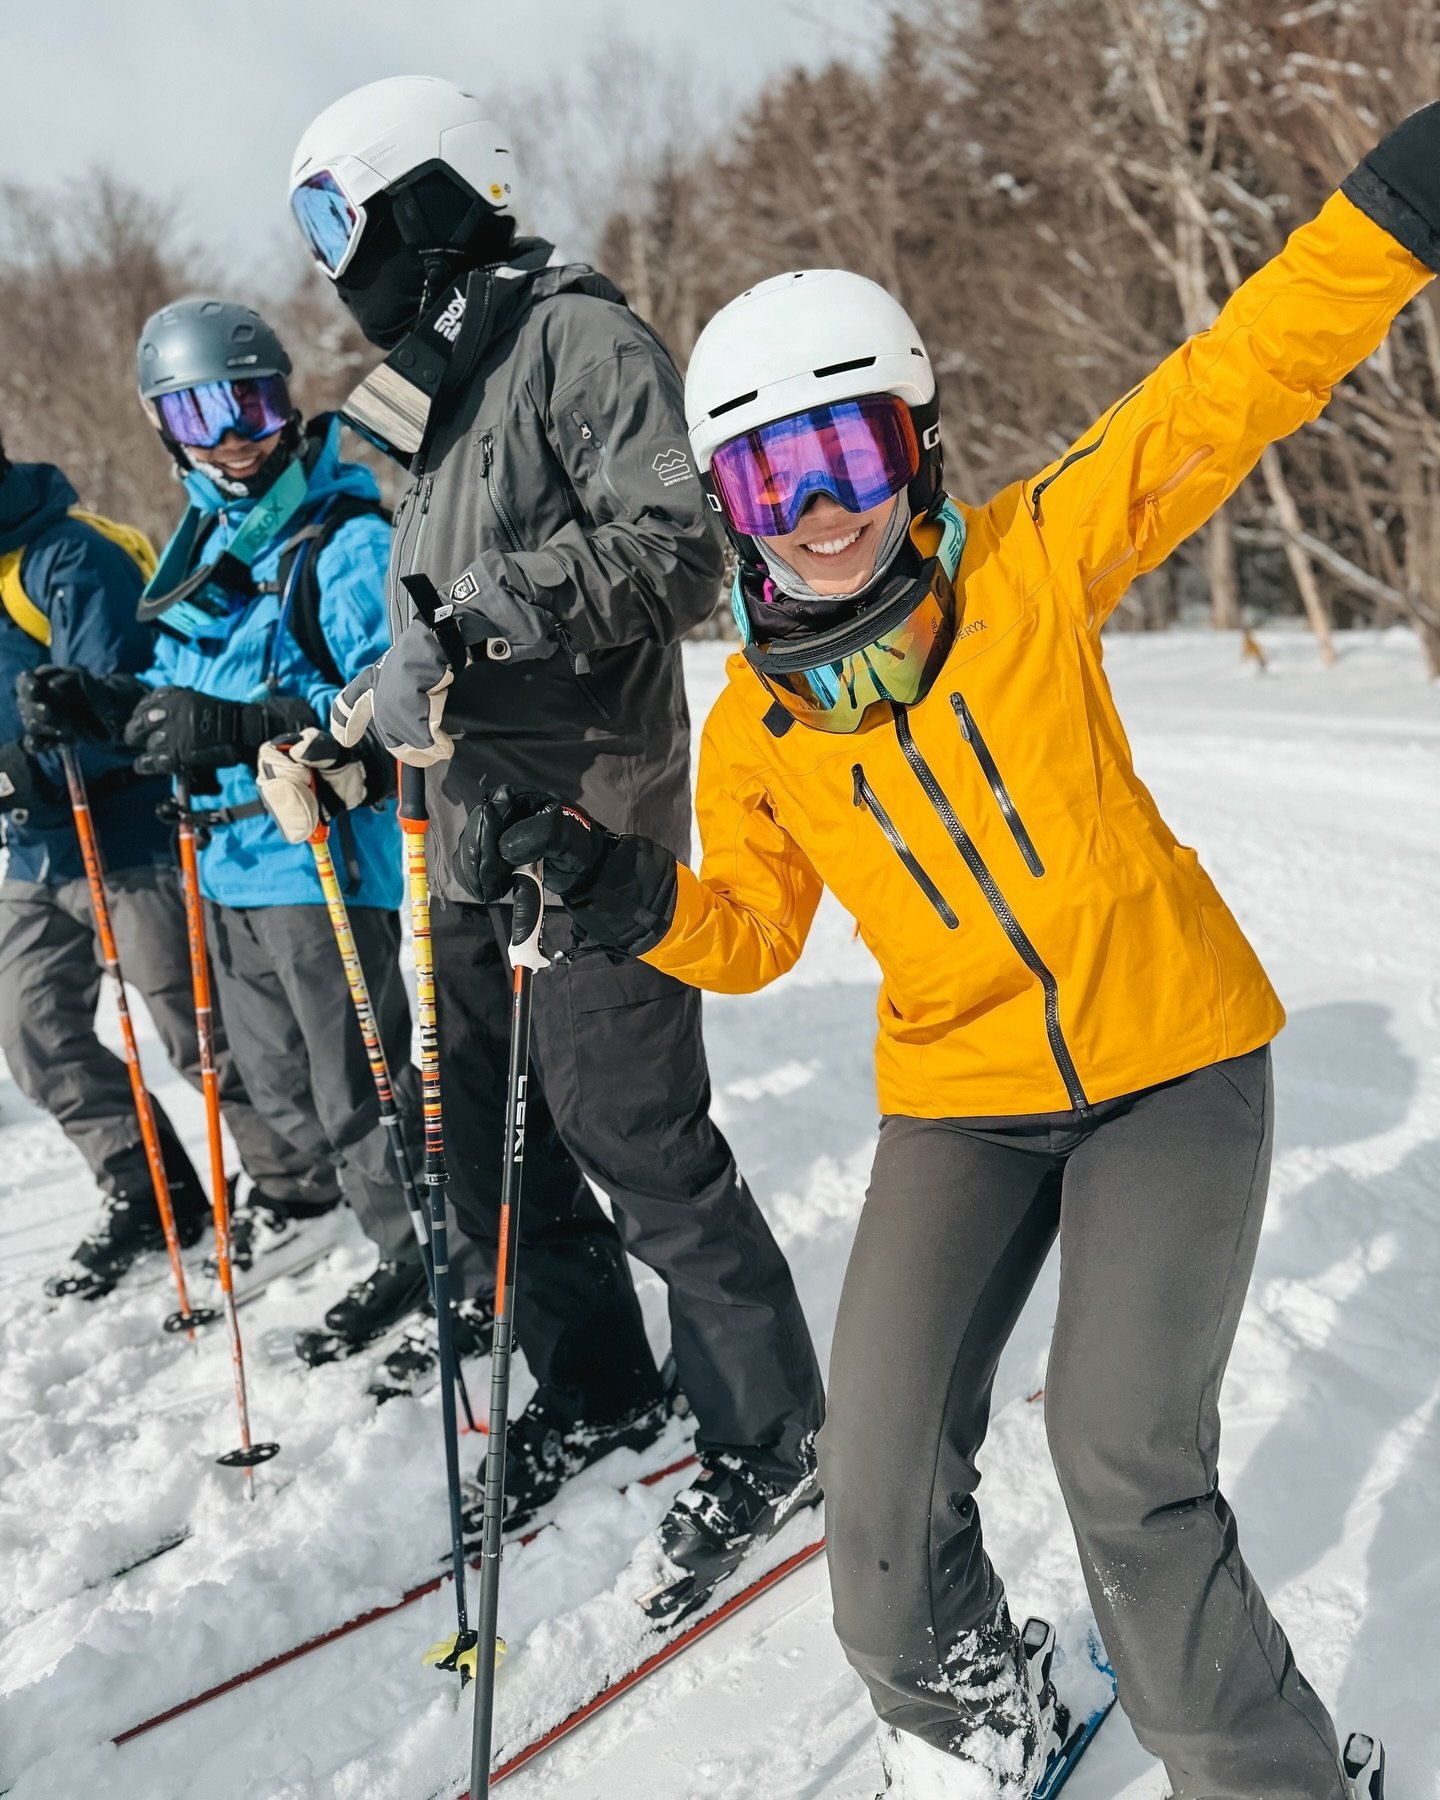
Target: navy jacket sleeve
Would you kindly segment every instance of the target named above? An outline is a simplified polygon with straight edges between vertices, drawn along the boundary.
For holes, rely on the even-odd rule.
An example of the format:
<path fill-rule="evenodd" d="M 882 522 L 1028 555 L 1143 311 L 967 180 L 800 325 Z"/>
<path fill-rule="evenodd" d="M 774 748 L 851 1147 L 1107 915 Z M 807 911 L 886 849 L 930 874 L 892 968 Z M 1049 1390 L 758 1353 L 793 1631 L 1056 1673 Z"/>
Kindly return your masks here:
<path fill-rule="evenodd" d="M 138 673 L 151 661 L 153 632 L 135 616 L 144 578 L 132 557 L 98 532 L 78 521 L 67 521 L 39 537 L 26 553 L 20 574 L 27 594 L 48 617 L 52 636 L 47 659 L 57 665 L 82 667 L 95 674 Z M 134 753 L 106 745 L 81 746 L 81 767 L 87 778 L 93 781 L 129 763 Z M 47 755 L 38 759 L 46 775 L 63 794 L 65 781 L 58 756 Z"/>

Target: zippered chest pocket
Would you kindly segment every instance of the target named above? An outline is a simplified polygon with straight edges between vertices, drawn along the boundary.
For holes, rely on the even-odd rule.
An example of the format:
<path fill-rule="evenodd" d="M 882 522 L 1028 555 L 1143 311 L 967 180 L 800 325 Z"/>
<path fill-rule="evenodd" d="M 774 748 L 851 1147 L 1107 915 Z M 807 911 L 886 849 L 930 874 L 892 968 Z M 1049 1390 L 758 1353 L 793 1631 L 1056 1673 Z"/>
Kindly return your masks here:
<path fill-rule="evenodd" d="M 1031 837 L 1006 786 L 995 759 L 962 695 L 955 691 L 949 699 L 963 739 L 971 748 L 1023 859 L 1031 874 L 1037 878 L 1043 877 L 1045 868 Z"/>
<path fill-rule="evenodd" d="M 479 445 L 482 477 L 491 511 L 509 549 L 513 552 L 520 552 L 523 547 L 513 514 L 501 490 L 493 431 L 485 431 L 481 437 Z"/>
<path fill-rule="evenodd" d="M 862 764 L 857 762 L 852 769 L 854 806 L 869 813 L 905 868 L 948 929 L 958 929 L 958 917 L 920 861 L 869 784 Z"/>

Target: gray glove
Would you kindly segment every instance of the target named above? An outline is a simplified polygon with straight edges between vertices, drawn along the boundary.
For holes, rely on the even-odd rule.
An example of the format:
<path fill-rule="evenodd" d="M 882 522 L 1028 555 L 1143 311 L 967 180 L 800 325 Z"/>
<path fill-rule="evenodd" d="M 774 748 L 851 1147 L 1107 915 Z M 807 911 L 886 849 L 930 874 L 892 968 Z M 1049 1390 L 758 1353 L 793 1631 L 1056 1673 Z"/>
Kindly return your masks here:
<path fill-rule="evenodd" d="M 384 749 L 404 763 L 424 768 L 453 756 L 453 740 L 441 727 L 448 688 L 454 680 L 456 661 L 447 642 L 419 618 L 405 628 L 389 651 L 338 693 L 332 705 L 329 730 L 347 749 L 356 747 L 371 728 Z"/>

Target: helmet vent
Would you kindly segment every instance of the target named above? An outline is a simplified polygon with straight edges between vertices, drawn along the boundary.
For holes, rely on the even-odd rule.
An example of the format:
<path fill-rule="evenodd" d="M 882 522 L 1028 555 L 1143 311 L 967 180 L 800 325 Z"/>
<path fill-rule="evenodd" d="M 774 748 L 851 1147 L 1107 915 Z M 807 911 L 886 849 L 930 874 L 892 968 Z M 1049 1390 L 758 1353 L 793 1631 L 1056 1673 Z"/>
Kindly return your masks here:
<path fill-rule="evenodd" d="M 849 372 L 874 365 L 876 361 L 875 355 L 871 355 L 814 369 L 812 373 L 817 379 Z"/>
<path fill-rule="evenodd" d="M 758 395 L 758 390 L 750 390 L 712 408 L 709 417 L 716 418 L 756 399 Z"/>

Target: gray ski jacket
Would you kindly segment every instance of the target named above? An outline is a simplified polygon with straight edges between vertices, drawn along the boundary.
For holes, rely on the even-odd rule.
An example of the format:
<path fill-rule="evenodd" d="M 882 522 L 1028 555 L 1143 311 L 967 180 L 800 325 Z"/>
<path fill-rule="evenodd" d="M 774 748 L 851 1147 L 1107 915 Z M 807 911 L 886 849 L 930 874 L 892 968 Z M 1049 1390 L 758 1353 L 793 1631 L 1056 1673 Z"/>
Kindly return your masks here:
<path fill-rule="evenodd" d="M 523 784 L 575 800 L 611 829 L 645 833 L 688 861 L 690 842 L 690 730 L 678 641 L 715 605 L 723 560 L 722 541 L 696 475 L 684 424 L 682 381 L 661 341 L 629 310 L 618 288 L 585 265 L 548 266 L 550 246 L 531 239 L 519 245 L 513 265 L 472 274 L 452 369 L 396 516 L 389 593 L 395 631 L 412 616 L 400 576 L 420 572 L 469 612 L 482 614 L 493 640 L 456 679 L 445 708 L 445 729 L 457 739 L 454 759 L 426 772 L 433 887 L 447 899 L 466 899 L 450 868 L 452 852 L 482 779 Z"/>

